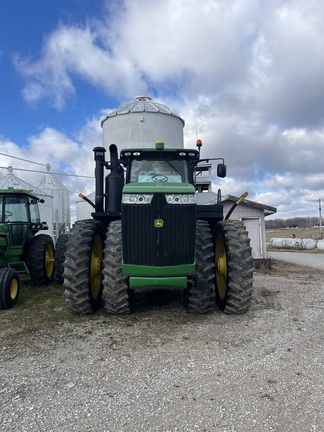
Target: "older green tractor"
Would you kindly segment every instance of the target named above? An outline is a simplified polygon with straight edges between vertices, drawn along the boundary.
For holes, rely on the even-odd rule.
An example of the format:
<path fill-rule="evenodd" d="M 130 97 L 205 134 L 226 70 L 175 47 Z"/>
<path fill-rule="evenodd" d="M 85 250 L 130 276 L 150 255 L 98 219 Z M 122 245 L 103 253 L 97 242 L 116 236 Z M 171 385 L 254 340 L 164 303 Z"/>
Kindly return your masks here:
<path fill-rule="evenodd" d="M 36 284 L 45 284 L 53 280 L 54 276 L 54 245 L 51 236 L 44 234 L 40 234 L 36 235 L 39 231 L 48 229 L 46 223 L 40 221 L 40 217 L 38 203 L 43 201 L 28 191 L 9 188 L 7 189 L 0 189 L 0 309 L 9 309 L 15 305 L 19 297 L 21 280 L 30 281 Z"/>

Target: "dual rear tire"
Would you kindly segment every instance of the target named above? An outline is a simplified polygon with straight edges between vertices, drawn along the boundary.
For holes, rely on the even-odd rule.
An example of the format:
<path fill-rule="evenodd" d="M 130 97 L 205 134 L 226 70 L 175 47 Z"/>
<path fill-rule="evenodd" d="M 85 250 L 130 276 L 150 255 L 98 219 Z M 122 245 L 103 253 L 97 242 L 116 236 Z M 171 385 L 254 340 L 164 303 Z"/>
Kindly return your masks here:
<path fill-rule="evenodd" d="M 69 235 L 66 245 L 63 277 L 64 281 L 63 285 L 65 290 L 64 294 L 67 306 L 75 314 L 88 314 L 94 312 L 100 307 L 102 298 L 107 312 L 115 314 L 124 314 L 130 312 L 128 282 L 128 278 L 122 275 L 121 227 L 121 221 L 111 221 L 106 234 L 100 221 L 92 220 L 77 221 Z"/>
<path fill-rule="evenodd" d="M 219 309 L 228 314 L 241 314 L 247 312 L 250 307 L 252 300 L 253 274 L 253 262 L 248 234 L 244 225 L 241 221 L 233 220 L 225 220 L 217 224 L 215 236 L 215 268 L 216 290 L 216 302 Z"/>
<path fill-rule="evenodd" d="M 252 299 L 253 273 L 253 262 L 248 234 L 244 225 L 241 221 L 233 220 L 224 220 L 216 225 L 214 237 L 208 223 L 197 219 L 196 258 L 196 277 L 194 283 L 188 288 L 187 297 L 187 306 L 189 311 L 195 313 L 207 313 L 213 309 L 215 299 L 219 309 L 228 314 L 241 314 L 247 312 L 251 305 Z"/>
<path fill-rule="evenodd" d="M 88 314 L 93 312 L 99 308 L 101 304 L 102 288 L 102 268 L 104 237 L 104 230 L 100 221 L 92 220 L 82 220 L 75 223 L 68 237 L 66 245 L 63 278 L 64 276 L 64 294 L 67 307 L 75 314 Z"/>

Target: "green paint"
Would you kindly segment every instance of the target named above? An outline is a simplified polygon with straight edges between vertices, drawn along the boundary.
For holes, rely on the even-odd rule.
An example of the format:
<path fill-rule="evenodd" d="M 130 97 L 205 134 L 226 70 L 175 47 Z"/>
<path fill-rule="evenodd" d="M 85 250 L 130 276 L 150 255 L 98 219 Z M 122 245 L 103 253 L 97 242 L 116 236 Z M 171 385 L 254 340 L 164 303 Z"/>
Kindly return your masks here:
<path fill-rule="evenodd" d="M 149 277 L 129 277 L 129 287 L 132 289 L 139 289 L 137 288 L 143 289 L 147 288 L 158 289 L 183 289 L 187 288 L 187 277 L 165 277 L 159 278 L 153 277 L 155 278 Z"/>
<path fill-rule="evenodd" d="M 169 277 L 180 276 L 195 275 L 195 263 L 192 264 L 181 265 L 173 266 L 143 266 L 127 264 L 122 264 L 122 270 L 124 275 L 132 276 L 149 277 Z"/>

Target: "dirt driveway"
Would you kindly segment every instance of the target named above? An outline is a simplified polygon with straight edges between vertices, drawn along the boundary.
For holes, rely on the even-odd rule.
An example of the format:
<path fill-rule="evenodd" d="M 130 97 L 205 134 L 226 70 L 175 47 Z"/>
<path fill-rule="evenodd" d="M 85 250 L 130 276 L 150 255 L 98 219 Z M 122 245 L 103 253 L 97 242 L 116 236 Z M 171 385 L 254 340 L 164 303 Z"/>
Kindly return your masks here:
<path fill-rule="evenodd" d="M 177 431 L 270 432 L 323 431 L 324 419 L 323 359 L 324 355 L 323 325 L 324 319 L 324 273 L 275 261 L 271 273 L 255 273 L 255 291 L 253 305 L 249 313 L 242 316 L 227 316 L 217 311 L 207 316 L 189 315 L 182 307 L 180 294 L 165 293 L 158 297 L 154 294 L 138 295 L 136 310 L 129 316 L 108 316 L 102 311 L 92 316 L 82 317 L 70 315 L 64 305 L 61 287 L 41 288 L 31 287 L 25 288 L 17 307 L 8 311 L 0 311 L 1 335 L 0 362 L 0 431 L 89 431 L 104 432 Z"/>

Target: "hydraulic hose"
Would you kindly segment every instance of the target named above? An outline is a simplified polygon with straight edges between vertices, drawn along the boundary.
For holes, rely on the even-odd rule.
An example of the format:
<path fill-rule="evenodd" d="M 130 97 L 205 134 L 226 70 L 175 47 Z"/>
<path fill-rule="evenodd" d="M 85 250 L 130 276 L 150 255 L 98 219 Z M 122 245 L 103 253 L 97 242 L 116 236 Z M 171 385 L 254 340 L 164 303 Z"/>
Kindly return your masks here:
<path fill-rule="evenodd" d="M 248 196 L 248 192 L 244 192 L 246 193 L 243 193 L 239 199 L 234 203 L 228 212 L 224 220 L 230 219 L 229 218 L 230 216 L 234 210 L 237 206 L 238 205 L 240 204 L 242 200 Z"/>

